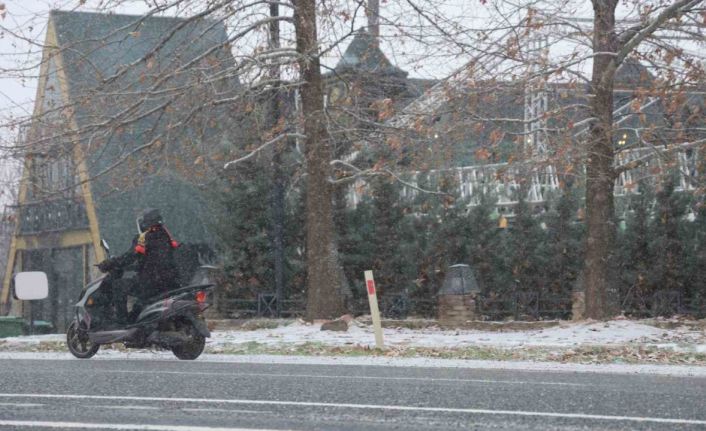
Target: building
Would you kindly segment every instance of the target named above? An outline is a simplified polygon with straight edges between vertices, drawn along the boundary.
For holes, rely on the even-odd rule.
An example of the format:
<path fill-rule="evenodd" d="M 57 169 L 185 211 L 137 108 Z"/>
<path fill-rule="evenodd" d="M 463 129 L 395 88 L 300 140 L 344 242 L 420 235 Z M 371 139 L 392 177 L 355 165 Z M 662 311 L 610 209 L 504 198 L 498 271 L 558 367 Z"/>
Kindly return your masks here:
<path fill-rule="evenodd" d="M 198 19 L 51 11 L 49 18 L 34 112 L 24 140 L 18 144 L 27 148 L 17 210 L 18 215 L 0 297 L 2 313 L 22 314 L 24 310 L 11 296 L 12 273 L 24 270 L 41 270 L 49 274 L 51 297 L 34 305 L 37 318 L 48 320 L 58 329 L 64 329 L 72 317 L 73 305 L 85 283 L 97 275 L 94 264 L 106 258 L 100 239 L 107 241 L 114 255 L 127 251 L 136 232 L 136 218 L 146 208 L 160 208 L 174 237 L 205 251 L 212 242 L 209 227 L 210 213 L 200 185 L 209 181 L 208 154 L 228 146 L 235 131 L 229 108 L 212 106 L 204 101 L 228 96 L 237 91 L 238 81 L 227 73 L 234 61 L 227 46 L 226 28 L 222 23 Z"/>
<path fill-rule="evenodd" d="M 459 201 L 473 206 L 483 194 L 495 195 L 502 210 L 511 211 L 521 192 L 527 201 L 542 206 L 567 183 L 582 187 L 581 160 L 585 159 L 584 148 L 580 143 L 588 137 L 587 110 L 589 95 L 586 86 L 557 82 L 543 82 L 536 87 L 532 82 L 491 79 L 479 82 L 453 75 L 444 81 L 431 82 L 417 98 L 398 97 L 393 100 L 389 116 L 379 118 L 386 126 L 360 137 L 353 149 L 359 154 L 373 154 L 362 167 L 373 165 L 378 159 L 395 160 L 397 173 L 411 186 L 403 186 L 402 196 L 414 199 L 418 194 L 417 188 L 436 189 L 441 182 L 451 187 Z M 681 145 L 702 140 L 706 100 L 702 88 L 681 88 L 654 96 L 654 78 L 648 69 L 635 60 L 628 59 L 617 71 L 615 80 L 614 113 L 617 130 L 615 142 L 616 164 L 623 165 L 641 161 L 640 166 L 621 172 L 616 181 L 615 195 L 623 197 L 638 193 L 641 180 L 652 182 L 661 176 L 677 173 L 677 191 L 690 191 L 698 188 L 698 173 L 703 170 L 704 155 L 697 145 Z M 348 192 L 348 205 L 354 206 L 367 194 L 361 178 Z M 391 67 L 379 67 L 397 80 L 391 88 L 405 88 L 411 81 Z M 378 158 L 381 150 L 389 152 Z M 367 70 L 378 70 L 369 64 Z M 391 82 L 378 78 L 376 82 Z"/>

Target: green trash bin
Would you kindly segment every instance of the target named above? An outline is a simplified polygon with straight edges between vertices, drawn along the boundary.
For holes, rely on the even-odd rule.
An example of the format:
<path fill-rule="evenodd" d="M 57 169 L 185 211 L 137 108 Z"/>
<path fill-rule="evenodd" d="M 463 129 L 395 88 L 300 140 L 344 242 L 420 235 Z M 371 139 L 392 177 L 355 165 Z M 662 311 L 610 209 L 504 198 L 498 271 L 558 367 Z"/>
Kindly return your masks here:
<path fill-rule="evenodd" d="M 23 335 L 24 331 L 23 330 L 26 323 L 23 318 L 19 317 L 6 316 L 2 316 L 0 319 L 0 338 L 19 336 Z"/>
<path fill-rule="evenodd" d="M 50 322 L 42 320 L 34 320 L 34 331 L 33 335 L 49 334 L 53 333 L 53 326 Z M 30 326 L 29 321 L 24 321 L 24 333 L 29 335 L 30 331 Z"/>

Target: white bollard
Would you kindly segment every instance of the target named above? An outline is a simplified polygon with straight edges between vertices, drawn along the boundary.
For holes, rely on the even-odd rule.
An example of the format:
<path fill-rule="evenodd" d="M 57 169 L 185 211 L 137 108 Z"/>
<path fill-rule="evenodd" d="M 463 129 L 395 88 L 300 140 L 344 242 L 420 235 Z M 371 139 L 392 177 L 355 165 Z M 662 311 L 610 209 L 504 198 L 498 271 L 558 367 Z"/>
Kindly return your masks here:
<path fill-rule="evenodd" d="M 372 270 L 369 270 L 364 272 L 371 314 L 375 337 L 376 347 L 380 349 L 384 349 L 383 337 L 380 314 L 377 298 L 375 283 Z"/>

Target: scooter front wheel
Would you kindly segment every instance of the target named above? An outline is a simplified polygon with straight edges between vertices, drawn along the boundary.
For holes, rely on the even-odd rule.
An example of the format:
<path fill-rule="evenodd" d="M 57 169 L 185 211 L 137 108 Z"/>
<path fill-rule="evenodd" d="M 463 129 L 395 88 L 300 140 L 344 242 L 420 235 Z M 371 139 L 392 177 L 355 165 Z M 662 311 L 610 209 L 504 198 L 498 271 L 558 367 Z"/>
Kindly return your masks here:
<path fill-rule="evenodd" d="M 90 358 L 96 354 L 101 345 L 91 342 L 85 329 L 84 325 L 76 320 L 74 320 L 70 325 L 67 331 L 67 345 L 70 352 L 76 357 L 82 359 L 86 359 Z"/>

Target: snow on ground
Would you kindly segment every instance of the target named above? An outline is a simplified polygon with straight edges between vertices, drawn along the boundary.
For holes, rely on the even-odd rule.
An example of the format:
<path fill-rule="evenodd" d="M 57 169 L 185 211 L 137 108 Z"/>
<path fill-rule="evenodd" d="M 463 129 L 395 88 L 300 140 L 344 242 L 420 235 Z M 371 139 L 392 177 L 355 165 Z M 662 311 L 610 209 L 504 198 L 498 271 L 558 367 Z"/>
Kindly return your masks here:
<path fill-rule="evenodd" d="M 402 348 L 456 349 L 474 347 L 517 349 L 537 347 L 544 348 L 570 349 L 583 346 L 606 346 L 645 345 L 679 352 L 706 353 L 706 331 L 685 325 L 677 326 L 672 329 L 662 329 L 641 321 L 629 320 L 613 320 L 605 322 L 561 322 L 556 326 L 542 329 L 502 330 L 498 331 L 465 329 L 449 330 L 432 327 L 422 329 L 384 328 L 384 340 L 387 347 Z M 347 332 L 320 331 L 320 324 L 309 324 L 299 321 L 278 327 L 252 330 L 233 329 L 229 330 L 215 330 L 207 343 L 207 350 L 213 352 L 227 351 L 229 347 L 238 347 L 251 343 L 273 348 L 300 345 L 311 343 L 332 347 L 358 346 L 374 347 L 373 329 L 354 320 Z M 0 339 L 0 350 L 19 350 L 38 346 L 42 343 L 59 343 L 65 340 L 64 334 L 15 337 Z"/>
<path fill-rule="evenodd" d="M 567 348 L 579 346 L 641 344 L 646 344 L 681 349 L 686 349 L 700 353 L 706 352 L 706 336 L 703 331 L 690 329 L 684 326 L 673 329 L 661 329 L 639 321 L 623 320 L 614 320 L 605 322 L 587 322 L 581 323 L 561 322 L 558 326 L 542 329 L 508 331 L 458 330 L 443 330 L 435 327 L 422 329 L 392 328 L 384 328 L 385 345 L 393 347 L 458 348 L 478 346 L 505 348 L 536 347 L 550 347 Z M 249 331 L 213 331 L 213 337 L 209 342 L 210 347 L 223 347 L 253 342 L 270 346 L 310 343 L 319 343 L 331 346 L 359 345 L 374 347 L 374 335 L 371 327 L 353 323 L 347 332 L 320 331 L 320 326 L 297 322 L 286 326 L 282 326 L 272 329 L 260 329 Z"/>
<path fill-rule="evenodd" d="M 41 342 L 60 342 L 66 340 L 66 334 L 48 334 L 46 335 L 42 335 L 24 336 L 14 337 L 0 338 L 0 346 L 5 348 L 38 346 Z"/>

